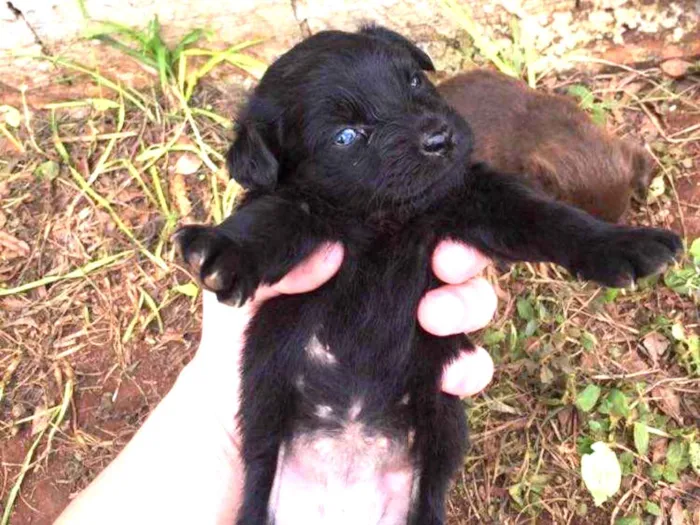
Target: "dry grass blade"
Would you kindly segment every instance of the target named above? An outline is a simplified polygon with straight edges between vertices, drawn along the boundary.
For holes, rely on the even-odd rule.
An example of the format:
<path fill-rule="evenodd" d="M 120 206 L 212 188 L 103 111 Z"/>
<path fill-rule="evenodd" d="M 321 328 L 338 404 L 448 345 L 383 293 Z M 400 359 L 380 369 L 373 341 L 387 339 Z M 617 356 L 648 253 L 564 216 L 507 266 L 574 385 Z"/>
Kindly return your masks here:
<path fill-rule="evenodd" d="M 64 146 L 60 141 L 55 116 L 55 112 L 52 111 L 51 125 L 53 133 L 54 144 L 61 157 L 68 166 L 70 174 L 81 190 L 97 204 L 105 209 L 109 214 L 119 229 L 138 247 L 141 252 L 145 256 L 160 268 L 164 270 L 168 269 L 167 264 L 159 257 L 150 252 L 136 237 L 131 230 L 122 220 L 109 202 L 105 198 L 98 194 L 82 176 L 71 164 L 70 156 Z"/>
<path fill-rule="evenodd" d="M 45 427 L 35 439 L 26 454 L 19 473 L 15 482 L 11 488 L 4 504 L 4 508 L 2 518 L 0 525 L 9 525 L 15 502 L 18 496 L 23 481 L 26 475 L 30 470 L 36 450 L 46 431 Z"/>
<path fill-rule="evenodd" d="M 19 494 L 24 479 L 32 466 L 34 455 L 47 430 L 50 426 L 49 442 L 47 446 L 47 450 L 59 424 L 60 425 L 64 418 L 73 393 L 73 380 L 68 379 L 64 387 L 62 402 L 60 406 L 52 410 L 52 415 L 50 425 L 43 428 L 39 433 L 26 454 L 19 473 L 7 496 L 0 525 L 7 525 L 9 524 L 15 502 Z"/>
<path fill-rule="evenodd" d="M 149 251 L 136 237 L 128 226 L 121 219 L 109 202 L 91 188 L 77 170 L 70 166 L 69 170 L 74 179 L 82 190 L 95 202 L 102 207 L 108 212 L 119 229 L 138 247 L 140 252 L 160 268 L 164 270 L 168 269 L 167 263 L 161 258 Z"/>
<path fill-rule="evenodd" d="M 25 149 L 21 142 L 17 139 L 3 123 L 0 123 L 0 134 L 4 135 L 10 142 L 20 154 L 25 153 Z"/>
<path fill-rule="evenodd" d="M 42 57 L 43 59 L 48 60 L 57 65 L 80 72 L 89 76 L 94 79 L 97 83 L 106 87 L 112 90 L 120 96 L 129 101 L 142 111 L 146 115 L 149 120 L 155 120 L 154 116 L 150 109 L 146 98 L 138 92 L 129 88 L 123 88 L 118 84 L 106 78 L 95 71 L 85 67 L 60 58 L 50 57 Z"/>
<path fill-rule="evenodd" d="M 18 367 L 21 361 L 22 357 L 21 353 L 16 353 L 12 359 L 5 369 L 5 370 L 0 381 L 0 402 L 2 402 L 6 388 L 12 377 L 15 371 Z"/>
<path fill-rule="evenodd" d="M 23 293 L 39 287 L 44 286 L 65 280 L 78 279 L 83 278 L 89 274 L 100 269 L 108 267 L 115 264 L 121 263 L 134 254 L 134 250 L 129 250 L 94 261 L 63 275 L 47 276 L 32 282 L 11 288 L 0 288 L 0 297 Z"/>

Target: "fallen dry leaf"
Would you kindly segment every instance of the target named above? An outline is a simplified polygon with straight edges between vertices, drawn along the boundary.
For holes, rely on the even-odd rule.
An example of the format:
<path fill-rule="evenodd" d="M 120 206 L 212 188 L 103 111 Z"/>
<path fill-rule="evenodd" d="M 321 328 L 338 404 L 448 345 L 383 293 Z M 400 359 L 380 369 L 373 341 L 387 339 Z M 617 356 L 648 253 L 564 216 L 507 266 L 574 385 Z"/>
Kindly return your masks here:
<path fill-rule="evenodd" d="M 41 432 L 47 428 L 49 424 L 50 420 L 50 413 L 47 404 L 43 401 L 37 405 L 34 411 L 31 428 L 31 435 L 33 436 Z"/>
<path fill-rule="evenodd" d="M 617 363 L 628 373 L 635 373 L 645 371 L 651 369 L 644 359 L 641 359 L 639 353 L 633 350 L 630 351 L 627 351 L 617 359 Z"/>
<path fill-rule="evenodd" d="M 684 424 L 680 409 L 680 400 L 674 391 L 670 388 L 664 386 L 660 386 L 652 389 L 652 394 L 655 398 L 655 402 L 661 411 L 675 420 L 682 425 Z"/>
<path fill-rule="evenodd" d="M 14 311 L 22 310 L 27 308 L 28 302 L 24 299 L 19 299 L 11 297 L 7 297 L 0 303 L 3 309 Z"/>
<path fill-rule="evenodd" d="M 664 438 L 658 438 L 653 440 L 651 445 L 652 461 L 655 464 L 660 464 L 665 460 L 668 446 L 668 439 Z"/>
<path fill-rule="evenodd" d="M 192 206 L 188 196 L 187 187 L 185 182 L 185 178 L 183 174 L 176 172 L 170 182 L 170 189 L 171 193 L 174 197 L 176 207 L 181 217 L 187 217 L 191 214 Z"/>
<path fill-rule="evenodd" d="M 691 524 L 694 525 L 700 525 L 700 508 L 698 508 L 692 512 L 691 519 Z"/>
<path fill-rule="evenodd" d="M 661 70 L 668 76 L 675 79 L 680 78 L 686 75 L 689 69 L 692 65 L 692 63 L 686 61 L 678 58 L 674 58 L 663 62 L 660 66 Z"/>
<path fill-rule="evenodd" d="M 174 166 L 174 172 L 183 175 L 191 175 L 195 173 L 203 163 L 199 156 L 197 154 L 190 151 L 184 151 L 176 154 L 177 159 Z M 190 138 L 186 136 L 183 136 L 178 139 L 177 144 L 181 146 L 185 146 L 193 148 L 197 147 Z"/>
<path fill-rule="evenodd" d="M 680 499 L 676 499 L 670 510 L 670 525 L 686 525 L 685 514 L 683 507 L 681 503 Z"/>
<path fill-rule="evenodd" d="M 198 155 L 191 152 L 183 152 L 175 164 L 175 173 L 182 175 L 191 175 L 197 172 L 203 162 Z"/>
<path fill-rule="evenodd" d="M 654 365 L 657 366 L 660 358 L 665 352 L 667 350 L 670 343 L 668 339 L 658 332 L 652 332 L 644 337 L 642 343 L 644 347 L 647 351 Z"/>
<path fill-rule="evenodd" d="M 569 406 L 561 410 L 557 413 L 557 418 L 559 422 L 560 428 L 568 431 L 573 421 L 573 417 L 575 413 L 573 407 Z"/>
<path fill-rule="evenodd" d="M 0 247 L 4 248 L 2 250 L 7 257 L 28 256 L 30 252 L 30 246 L 25 242 L 20 240 L 6 232 L 0 231 Z"/>

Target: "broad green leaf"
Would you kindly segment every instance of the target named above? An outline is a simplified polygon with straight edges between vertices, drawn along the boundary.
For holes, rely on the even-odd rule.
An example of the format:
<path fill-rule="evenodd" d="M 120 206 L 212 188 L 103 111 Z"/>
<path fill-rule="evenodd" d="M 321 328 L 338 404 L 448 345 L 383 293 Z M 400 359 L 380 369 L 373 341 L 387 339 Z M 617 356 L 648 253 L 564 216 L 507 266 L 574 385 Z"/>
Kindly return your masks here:
<path fill-rule="evenodd" d="M 679 481 L 679 473 L 688 463 L 683 461 L 685 453 L 683 443 L 679 441 L 672 441 L 668 448 L 666 456 L 666 463 L 663 470 L 663 476 L 666 481 L 670 483 L 675 483 Z"/>
<path fill-rule="evenodd" d="M 696 474 L 700 475 L 700 443 L 696 442 L 692 442 L 689 446 L 688 452 L 689 456 L 690 464 Z"/>
<path fill-rule="evenodd" d="M 689 251 L 690 255 L 693 257 L 694 261 L 696 264 L 700 264 L 700 237 L 694 240 L 691 244 Z"/>
<path fill-rule="evenodd" d="M 622 475 L 620 464 L 616 455 L 606 443 L 600 441 L 590 445 L 594 453 L 584 455 L 581 460 L 581 473 L 584 484 L 592 496 L 596 506 L 600 506 L 618 491 L 620 487 Z"/>
<path fill-rule="evenodd" d="M 120 104 L 117 102 L 109 99 L 103 98 L 94 98 L 89 100 L 90 101 L 94 109 L 98 111 L 105 111 L 109 109 L 115 109 L 120 107 Z"/>
<path fill-rule="evenodd" d="M 42 179 L 50 181 L 54 180 L 59 174 L 59 167 L 58 163 L 52 160 L 49 160 L 44 162 L 37 167 L 35 171 L 35 175 Z"/>
<path fill-rule="evenodd" d="M 683 444 L 679 441 L 673 441 L 669 446 L 667 451 L 666 460 L 666 464 L 671 467 L 676 469 L 680 468 L 683 458 L 684 453 L 683 448 Z"/>
<path fill-rule="evenodd" d="M 667 464 L 663 469 L 663 478 L 666 482 L 671 483 L 677 483 L 679 480 L 678 469 L 672 467 Z"/>
<path fill-rule="evenodd" d="M 629 517 L 624 517 L 616 519 L 615 521 L 615 525 L 642 525 L 642 523 L 641 519 L 637 516 L 627 516 Z"/>
<path fill-rule="evenodd" d="M 676 341 L 686 341 L 686 336 L 685 327 L 680 323 L 678 322 L 673 324 L 671 329 L 671 333 L 673 337 Z"/>
<path fill-rule="evenodd" d="M 590 350 L 594 349 L 598 342 L 596 337 L 592 333 L 585 331 L 581 336 L 581 343 L 585 350 Z"/>
<path fill-rule="evenodd" d="M 631 452 L 624 452 L 618 457 L 621 468 L 623 476 L 631 475 L 634 469 L 634 465 L 635 455 Z"/>
<path fill-rule="evenodd" d="M 655 464 L 650 466 L 649 471 L 649 477 L 654 481 L 658 481 L 663 477 L 664 469 L 662 465 Z"/>
<path fill-rule="evenodd" d="M 527 299 L 521 298 L 517 300 L 517 310 L 520 317 L 525 320 L 529 321 L 535 318 L 535 314 L 534 309 L 531 303 Z"/>
<path fill-rule="evenodd" d="M 638 422 L 634 424 L 634 431 L 633 429 L 635 447 L 640 455 L 645 456 L 647 455 L 649 443 L 649 433 L 648 428 L 646 424 Z"/>
<path fill-rule="evenodd" d="M 580 84 L 570 86 L 567 90 L 569 94 L 574 96 L 579 99 L 580 106 L 584 109 L 590 109 L 593 105 L 594 97 L 592 92 L 585 86 Z"/>
<path fill-rule="evenodd" d="M 656 503 L 649 501 L 648 500 L 645 504 L 645 511 L 650 514 L 657 517 L 662 515 L 662 511 L 660 507 Z"/>
<path fill-rule="evenodd" d="M 505 340 L 505 334 L 500 330 L 494 330 L 490 329 L 486 331 L 483 337 L 483 344 L 488 346 L 492 345 L 497 344 Z"/>
<path fill-rule="evenodd" d="M 604 302 L 609 303 L 614 302 L 615 300 L 618 296 L 620 292 L 620 288 L 607 288 L 604 294 L 603 298 Z"/>
<path fill-rule="evenodd" d="M 603 425 L 600 421 L 594 420 L 589 420 L 588 425 L 591 432 L 598 433 L 605 431 L 605 429 Z"/>
<path fill-rule="evenodd" d="M 511 486 L 508 490 L 510 496 L 521 508 L 524 504 L 523 497 L 522 498 L 523 487 L 521 483 L 516 484 Z"/>
<path fill-rule="evenodd" d="M 608 400 L 610 401 L 611 405 L 611 414 L 620 418 L 627 418 L 629 415 L 629 405 L 628 400 L 624 393 L 617 389 L 613 389 L 608 396 Z"/>
<path fill-rule="evenodd" d="M 593 384 L 589 384 L 581 393 L 579 393 L 576 399 L 576 404 L 579 409 L 587 413 L 591 411 L 594 407 L 600 396 L 601 390 L 598 386 Z"/>
<path fill-rule="evenodd" d="M 530 336 L 534 335 L 539 327 L 539 322 L 535 319 L 530 319 L 527 324 L 524 333 L 526 337 L 530 337 Z"/>
<path fill-rule="evenodd" d="M 172 289 L 176 292 L 185 295 L 189 297 L 196 298 L 199 292 L 198 286 L 194 282 L 189 282 L 189 283 L 181 285 L 176 286 Z"/>
<path fill-rule="evenodd" d="M 598 104 L 594 104 L 591 108 L 591 119 L 596 125 L 600 126 L 604 126 L 606 122 L 606 114 L 605 110 L 603 106 Z"/>

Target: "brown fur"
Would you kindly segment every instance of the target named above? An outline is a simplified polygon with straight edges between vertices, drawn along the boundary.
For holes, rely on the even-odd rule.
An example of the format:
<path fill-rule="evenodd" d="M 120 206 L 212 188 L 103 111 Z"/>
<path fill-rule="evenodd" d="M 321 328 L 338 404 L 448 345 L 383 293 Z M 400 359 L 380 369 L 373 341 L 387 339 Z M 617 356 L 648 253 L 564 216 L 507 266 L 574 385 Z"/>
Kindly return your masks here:
<path fill-rule="evenodd" d="M 651 159 L 643 149 L 628 141 L 619 139 L 597 126 L 570 98 L 543 93 L 530 88 L 524 83 L 502 74 L 485 70 L 476 70 L 461 74 L 441 84 L 438 88 L 443 97 L 465 118 L 472 128 L 475 136 L 474 162 L 488 162 L 494 169 L 523 175 L 535 186 L 558 199 L 578 207 L 602 219 L 617 222 L 627 209 L 632 191 L 645 191 L 649 183 L 652 171 Z"/>

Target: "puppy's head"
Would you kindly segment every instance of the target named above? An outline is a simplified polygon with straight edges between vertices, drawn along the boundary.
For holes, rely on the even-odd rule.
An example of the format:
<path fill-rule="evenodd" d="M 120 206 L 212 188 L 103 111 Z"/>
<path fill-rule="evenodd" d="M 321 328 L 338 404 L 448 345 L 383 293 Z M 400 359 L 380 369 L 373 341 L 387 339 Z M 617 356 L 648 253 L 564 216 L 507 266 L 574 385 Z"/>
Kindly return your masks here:
<path fill-rule="evenodd" d="M 424 74 L 435 68 L 426 54 L 402 36 L 382 27 L 367 27 L 356 33 L 333 31 L 319 33 L 300 43 L 276 61 L 267 71 L 238 120 L 238 135 L 229 152 L 229 167 L 232 177 L 248 189 L 266 192 L 289 185 L 301 187 L 349 206 L 368 208 L 383 207 L 418 209 L 430 204 L 461 180 L 473 144 L 469 126 L 447 105 Z"/>

